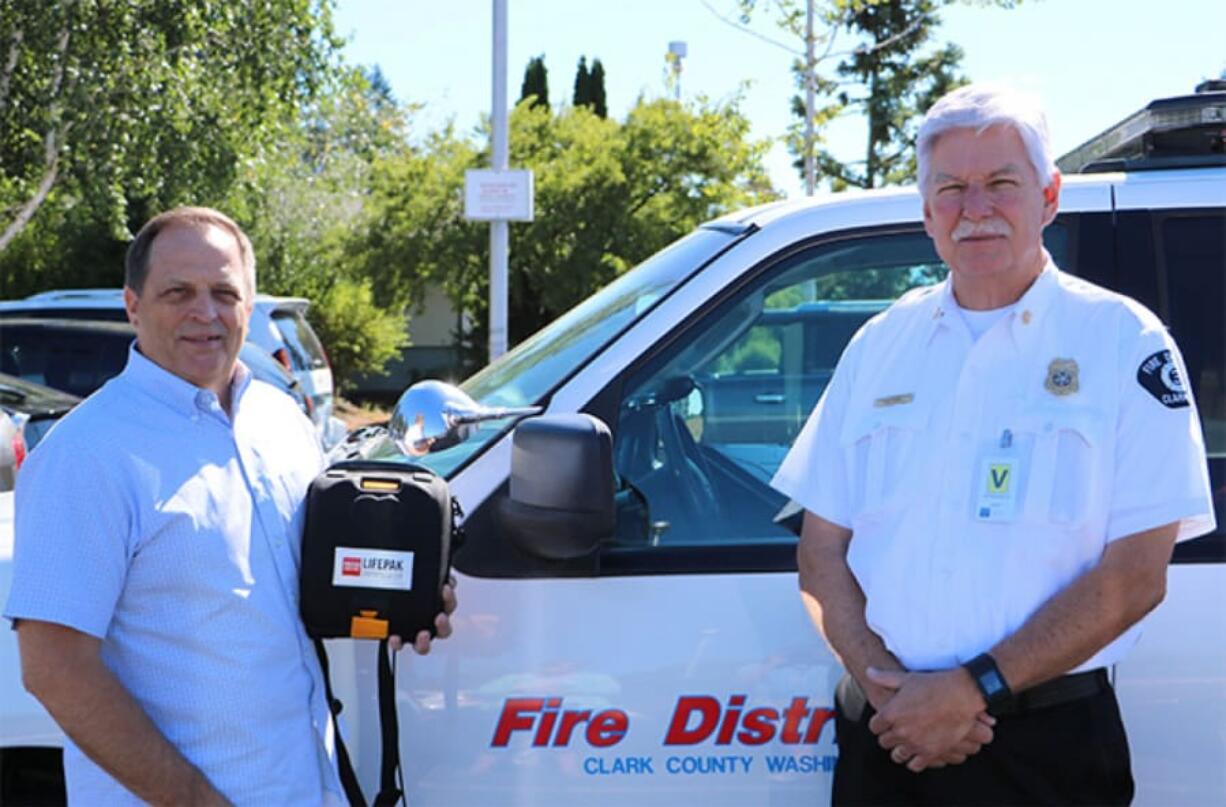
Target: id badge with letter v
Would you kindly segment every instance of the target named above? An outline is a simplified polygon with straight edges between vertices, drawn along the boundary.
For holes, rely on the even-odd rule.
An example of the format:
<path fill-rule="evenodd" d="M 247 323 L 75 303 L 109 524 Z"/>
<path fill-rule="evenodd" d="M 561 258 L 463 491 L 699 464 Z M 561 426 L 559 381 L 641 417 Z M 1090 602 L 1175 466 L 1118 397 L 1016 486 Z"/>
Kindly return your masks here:
<path fill-rule="evenodd" d="M 999 446 L 984 459 L 976 476 L 975 518 L 984 522 L 1010 522 L 1016 517 L 1019 485 L 1020 460 L 1012 445 L 1012 433 L 1007 428 L 1002 435 Z"/>

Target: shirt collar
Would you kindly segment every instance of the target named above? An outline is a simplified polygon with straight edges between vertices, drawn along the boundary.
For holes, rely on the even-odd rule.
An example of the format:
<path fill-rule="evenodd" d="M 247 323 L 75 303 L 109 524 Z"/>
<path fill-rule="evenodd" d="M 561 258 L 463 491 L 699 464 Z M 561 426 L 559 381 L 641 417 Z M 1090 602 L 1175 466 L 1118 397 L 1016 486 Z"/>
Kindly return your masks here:
<path fill-rule="evenodd" d="M 1051 305 L 1059 286 L 1059 271 L 1049 256 L 1039 275 L 1023 295 L 1013 306 L 1009 328 L 1018 347 L 1023 349 L 1041 330 L 1039 326 Z M 952 274 L 942 282 L 939 292 L 929 295 L 927 305 L 931 312 L 927 316 L 931 326 L 927 336 L 927 342 L 942 328 L 955 328 L 966 329 L 966 325 L 957 314 L 958 304 L 952 291 Z"/>
<path fill-rule="evenodd" d="M 1018 348 L 1023 350 L 1034 342 L 1042 331 L 1044 322 L 1060 286 L 1059 271 L 1049 256 L 1039 275 L 1015 305 L 1011 316 L 1010 331 Z"/>
<path fill-rule="evenodd" d="M 184 416 L 192 417 L 202 413 L 221 412 L 220 403 L 213 391 L 197 386 L 166 370 L 141 353 L 134 339 L 130 347 L 127 364 L 119 377 Z M 240 400 L 250 385 L 251 373 L 240 360 L 231 381 L 231 413 L 236 413 Z"/>

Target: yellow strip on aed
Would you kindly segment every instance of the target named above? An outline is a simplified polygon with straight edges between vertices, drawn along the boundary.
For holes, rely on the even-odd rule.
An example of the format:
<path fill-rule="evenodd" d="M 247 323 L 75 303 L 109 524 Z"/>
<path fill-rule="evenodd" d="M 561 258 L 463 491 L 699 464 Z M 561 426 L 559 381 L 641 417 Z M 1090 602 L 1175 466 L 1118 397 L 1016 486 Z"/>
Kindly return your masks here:
<path fill-rule="evenodd" d="M 388 620 L 376 619 L 377 611 L 364 610 L 360 612 L 361 616 L 354 616 L 351 620 L 351 637 L 361 639 L 383 639 L 388 637 Z"/>
<path fill-rule="evenodd" d="M 394 491 L 398 490 L 400 485 L 397 481 L 393 480 L 374 478 L 362 478 L 360 482 L 360 486 L 362 490 L 375 491 Z"/>

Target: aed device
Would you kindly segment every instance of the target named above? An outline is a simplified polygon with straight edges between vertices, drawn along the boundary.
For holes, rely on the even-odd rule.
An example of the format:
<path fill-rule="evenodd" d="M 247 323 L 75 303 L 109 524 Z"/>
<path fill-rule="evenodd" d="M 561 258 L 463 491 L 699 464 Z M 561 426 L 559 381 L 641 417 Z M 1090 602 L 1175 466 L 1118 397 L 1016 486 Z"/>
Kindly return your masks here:
<path fill-rule="evenodd" d="M 443 609 L 442 588 L 449 575 L 451 553 L 461 534 L 458 524 L 461 513 L 445 481 L 430 469 L 397 463 L 345 462 L 330 466 L 311 483 L 307 496 L 300 571 L 300 612 L 307 634 L 313 638 L 324 677 L 327 701 L 335 718 L 342 708 L 332 694 L 327 653 L 322 639 L 346 638 L 379 640 L 377 679 L 382 750 L 380 789 L 373 803 L 377 807 L 390 807 L 402 798 L 398 724 L 394 692 L 394 655 L 388 647 L 387 637 L 397 634 L 410 644 L 422 629 L 436 635 L 435 618 Z M 365 807 L 366 803 L 340 732 L 335 735 L 340 779 L 352 807 Z"/>
<path fill-rule="evenodd" d="M 421 629 L 435 632 L 434 619 L 442 610 L 441 591 L 449 573 L 453 534 L 453 506 L 447 482 L 429 469 L 393 463 L 347 462 L 331 466 L 316 478 L 308 491 L 300 573 L 300 610 L 308 635 L 317 638 L 383 639 L 398 634 L 410 644 Z"/>

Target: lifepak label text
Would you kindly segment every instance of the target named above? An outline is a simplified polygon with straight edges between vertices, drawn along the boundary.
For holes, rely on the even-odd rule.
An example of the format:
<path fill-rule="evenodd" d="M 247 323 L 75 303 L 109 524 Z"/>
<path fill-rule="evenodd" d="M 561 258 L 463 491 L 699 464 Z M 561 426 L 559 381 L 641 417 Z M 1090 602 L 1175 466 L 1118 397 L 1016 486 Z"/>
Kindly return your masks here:
<path fill-rule="evenodd" d="M 332 581 L 334 586 L 399 590 L 412 590 L 413 552 L 336 547 L 334 558 L 334 569 Z"/>

